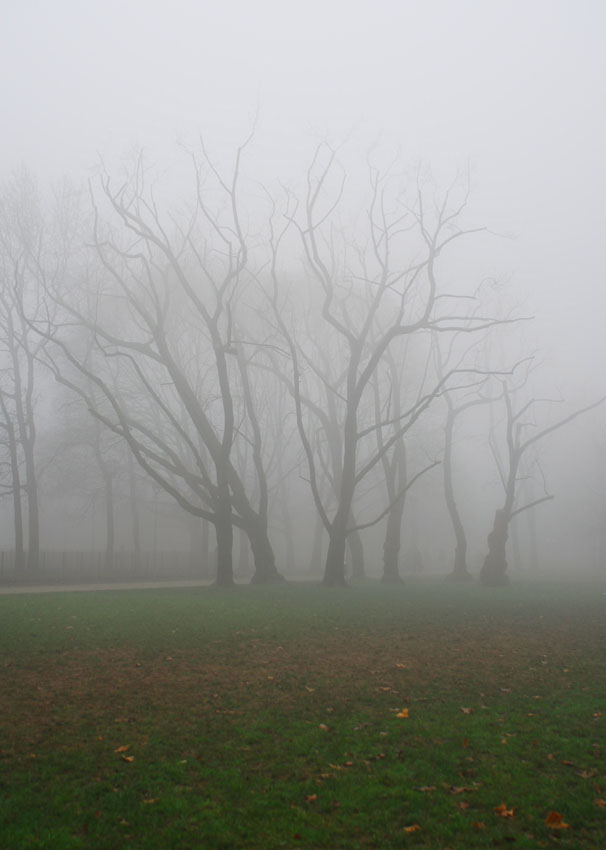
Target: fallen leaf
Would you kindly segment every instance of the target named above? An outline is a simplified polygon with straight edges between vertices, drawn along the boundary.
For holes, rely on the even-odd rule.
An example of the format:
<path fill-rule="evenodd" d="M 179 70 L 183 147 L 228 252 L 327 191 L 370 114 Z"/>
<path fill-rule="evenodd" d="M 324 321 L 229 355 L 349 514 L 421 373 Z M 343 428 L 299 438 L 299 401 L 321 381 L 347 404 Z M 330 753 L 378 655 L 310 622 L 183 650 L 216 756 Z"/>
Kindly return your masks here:
<path fill-rule="evenodd" d="M 122 755 L 121 757 L 125 762 L 132 763 L 134 760 L 134 756 L 128 756 Z"/>
<path fill-rule="evenodd" d="M 467 792 L 472 792 L 476 790 L 474 787 L 466 786 L 461 786 L 451 785 L 446 787 L 450 794 L 456 795 L 461 794 Z"/>
<path fill-rule="evenodd" d="M 409 712 L 408 708 L 402 708 L 401 711 L 396 714 L 396 717 L 406 719 L 410 718 L 409 717 Z"/>
<path fill-rule="evenodd" d="M 593 802 L 598 806 L 602 808 L 606 808 L 606 800 L 597 798 Z"/>
<path fill-rule="evenodd" d="M 495 806 L 494 812 L 502 817 L 507 818 L 514 817 L 515 808 L 508 809 L 505 803 L 503 803 L 496 807 Z"/>
<path fill-rule="evenodd" d="M 469 808 L 470 804 L 469 802 L 462 800 L 457 803 L 457 807 L 462 810 L 467 809 Z"/>
<path fill-rule="evenodd" d="M 130 745 L 125 745 L 119 747 L 114 750 L 115 753 L 122 753 L 126 752 L 130 749 Z"/>
<path fill-rule="evenodd" d="M 554 829 L 565 829 L 569 828 L 569 824 L 564 822 L 562 814 L 552 810 L 548 814 L 546 818 L 545 823 L 549 828 Z"/>
<path fill-rule="evenodd" d="M 395 666 L 399 669 L 407 669 L 407 665 L 402 663 L 396 663 Z"/>
<path fill-rule="evenodd" d="M 144 801 L 142 802 L 149 805 L 157 803 L 159 800 L 159 798 L 150 798 L 142 800 Z"/>
<path fill-rule="evenodd" d="M 436 786 L 432 786 L 424 785 L 426 786 L 421 786 L 417 788 L 417 790 L 424 793 L 431 792 L 436 790 Z"/>
<path fill-rule="evenodd" d="M 461 710 L 463 714 L 469 715 L 473 713 L 473 709 L 470 707 L 461 707 Z"/>
<path fill-rule="evenodd" d="M 484 822 L 474 821 L 472 824 L 473 828 L 477 830 L 482 830 L 486 828 L 486 824 Z"/>
<path fill-rule="evenodd" d="M 574 764 L 572 761 L 568 760 L 562 760 L 561 763 L 562 765 L 569 766 L 574 766 Z"/>
<path fill-rule="evenodd" d="M 403 828 L 406 833 L 412 833 L 417 831 L 421 829 L 420 825 L 416 823 L 411 825 L 410 825 Z"/>
<path fill-rule="evenodd" d="M 309 803 L 318 801 L 317 800 L 317 794 L 314 793 L 305 797 L 305 802 Z"/>
<path fill-rule="evenodd" d="M 329 731 L 329 727 L 326 724 L 322 723 L 320 725 L 319 723 L 319 728 L 323 731 Z"/>

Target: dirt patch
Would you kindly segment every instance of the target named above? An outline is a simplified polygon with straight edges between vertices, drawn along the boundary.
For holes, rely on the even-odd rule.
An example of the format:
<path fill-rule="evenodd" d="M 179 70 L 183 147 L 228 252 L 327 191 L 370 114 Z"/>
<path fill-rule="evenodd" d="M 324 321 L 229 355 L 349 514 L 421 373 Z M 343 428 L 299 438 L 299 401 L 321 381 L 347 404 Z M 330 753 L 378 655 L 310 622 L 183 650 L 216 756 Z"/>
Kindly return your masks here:
<path fill-rule="evenodd" d="M 455 687 L 460 694 L 504 694 L 513 684 L 534 694 L 544 688 L 570 688 L 575 669 L 590 648 L 596 651 L 604 638 L 601 624 L 588 622 L 572 630 L 556 623 L 533 630 L 489 627 L 481 623 L 439 633 L 410 635 L 402 630 L 369 633 L 341 630 L 286 644 L 243 635 L 228 642 L 209 643 L 202 651 L 163 652 L 152 657 L 130 646 L 92 651 L 75 650 L 52 655 L 29 656 L 26 660 L 6 656 L 0 660 L 0 716 L 5 741 L 12 741 L 17 750 L 41 748 L 58 734 L 85 728 L 89 733 L 108 724 L 130 722 L 159 713 L 211 718 L 219 714 L 234 714 L 271 708 L 287 710 L 320 700 L 337 707 L 374 698 L 379 690 L 395 702 L 436 699 Z"/>

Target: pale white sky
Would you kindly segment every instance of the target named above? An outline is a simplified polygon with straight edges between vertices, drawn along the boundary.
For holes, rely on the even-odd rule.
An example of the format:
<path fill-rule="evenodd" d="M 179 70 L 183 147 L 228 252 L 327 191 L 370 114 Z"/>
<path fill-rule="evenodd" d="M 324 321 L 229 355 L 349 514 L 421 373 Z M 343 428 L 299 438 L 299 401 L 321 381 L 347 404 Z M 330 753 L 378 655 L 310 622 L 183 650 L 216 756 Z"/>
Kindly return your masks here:
<path fill-rule="evenodd" d="M 448 173 L 469 160 L 474 173 L 473 211 L 478 222 L 517 236 L 495 245 L 487 271 L 513 275 L 521 296 L 542 316 L 540 330 L 553 365 L 606 363 L 604 245 L 606 230 L 606 121 L 606 3 L 601 0 L 376 0 L 372 2 L 247 0 L 0 0 L 0 176 L 5 177 L 23 162 L 42 178 L 85 174 L 100 153 L 111 162 L 134 146 L 144 145 L 158 161 L 168 163 L 179 154 L 175 140 L 192 141 L 201 130 L 215 151 L 232 150 L 247 132 L 258 105 L 260 119 L 250 166 L 263 175 L 289 177 L 302 171 L 319 136 L 339 142 L 350 133 L 361 148 L 380 137 L 387 150 L 400 149 L 405 159 L 429 161 L 439 173 Z M 599 370 L 594 369 L 589 383 L 600 383 Z"/>

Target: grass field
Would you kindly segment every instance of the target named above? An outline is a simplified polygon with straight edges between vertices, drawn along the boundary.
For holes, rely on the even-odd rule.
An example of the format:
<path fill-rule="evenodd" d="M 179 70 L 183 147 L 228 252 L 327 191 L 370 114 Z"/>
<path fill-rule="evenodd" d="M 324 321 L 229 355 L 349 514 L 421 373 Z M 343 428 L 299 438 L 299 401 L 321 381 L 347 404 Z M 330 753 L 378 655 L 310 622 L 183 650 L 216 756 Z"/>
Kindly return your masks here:
<path fill-rule="evenodd" d="M 238 588 L 230 592 L 201 588 L 0 597 L 0 846 L 1 850 L 101 848 L 244 848 L 270 850 L 274 848 L 424 848 L 553 847 L 603 850 L 606 846 L 606 583 L 520 583 L 499 591 L 412 578 L 399 588 L 368 584 L 337 591 L 306 585 Z"/>

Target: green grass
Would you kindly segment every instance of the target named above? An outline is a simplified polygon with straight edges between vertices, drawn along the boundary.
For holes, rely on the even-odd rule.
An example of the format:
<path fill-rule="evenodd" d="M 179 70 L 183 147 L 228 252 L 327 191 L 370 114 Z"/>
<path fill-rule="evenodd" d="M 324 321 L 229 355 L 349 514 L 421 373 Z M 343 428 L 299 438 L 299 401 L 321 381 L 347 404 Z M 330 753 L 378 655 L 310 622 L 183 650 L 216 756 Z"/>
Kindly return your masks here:
<path fill-rule="evenodd" d="M 339 591 L 310 586 L 240 587 L 231 592 L 191 588 L 0 597 L 0 850 L 107 848 L 264 848 L 418 848 L 559 847 L 577 850 L 606 848 L 606 772 L 604 762 L 606 711 L 606 583 L 522 583 L 497 591 L 412 579 L 397 588 L 366 584 Z M 544 823 L 550 810 L 561 813 L 569 828 L 553 830 Z M 505 818 L 494 811 L 502 803 L 515 814 Z M 396 717 L 406 707 L 408 719 Z"/>

